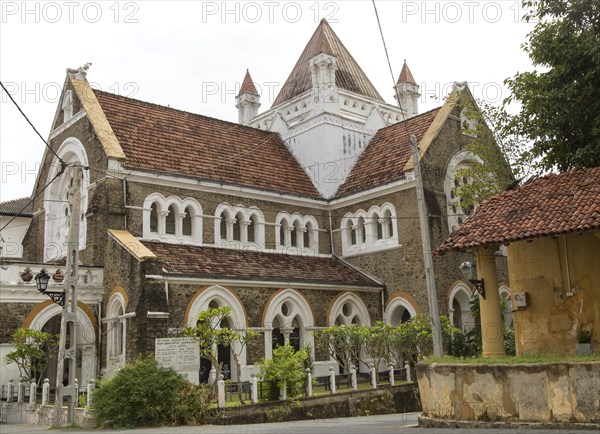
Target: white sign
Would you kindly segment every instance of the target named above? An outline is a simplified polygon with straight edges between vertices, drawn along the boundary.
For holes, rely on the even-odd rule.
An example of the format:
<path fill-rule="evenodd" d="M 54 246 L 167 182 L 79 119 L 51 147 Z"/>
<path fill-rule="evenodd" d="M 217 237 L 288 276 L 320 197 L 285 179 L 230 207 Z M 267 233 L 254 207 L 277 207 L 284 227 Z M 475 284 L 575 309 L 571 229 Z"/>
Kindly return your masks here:
<path fill-rule="evenodd" d="M 199 384 L 200 357 L 199 344 L 194 338 L 157 338 L 155 341 L 155 357 L 159 365 L 166 368 L 172 368 L 185 377 L 191 382 L 195 384 Z"/>

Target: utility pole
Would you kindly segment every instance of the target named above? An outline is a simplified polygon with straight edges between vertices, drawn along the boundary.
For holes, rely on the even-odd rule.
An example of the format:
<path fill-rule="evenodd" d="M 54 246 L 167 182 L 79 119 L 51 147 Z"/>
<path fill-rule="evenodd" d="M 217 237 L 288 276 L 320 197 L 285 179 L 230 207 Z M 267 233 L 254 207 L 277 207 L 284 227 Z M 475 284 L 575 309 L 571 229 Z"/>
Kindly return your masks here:
<path fill-rule="evenodd" d="M 441 327 L 433 266 L 431 244 L 427 210 L 424 198 L 424 192 L 420 164 L 418 144 L 415 135 L 411 135 L 410 140 L 412 152 L 417 197 L 418 209 L 424 259 L 425 264 L 426 282 L 428 293 L 429 308 L 431 317 L 432 327 L 434 356 L 443 356 L 443 349 L 441 331 Z"/>
<path fill-rule="evenodd" d="M 66 397 L 68 406 L 67 425 L 74 425 L 74 412 L 77 401 L 77 391 L 75 387 L 77 343 L 76 329 L 77 323 L 77 287 L 79 276 L 78 270 L 79 258 L 79 240 L 81 213 L 81 188 L 82 166 L 71 166 L 71 179 L 69 191 L 70 203 L 70 224 L 68 238 L 66 242 L 67 251 L 66 262 L 65 290 L 60 332 L 59 349 L 57 365 L 55 411 L 54 427 L 60 427 L 62 423 L 62 405 Z M 68 376 L 64 385 L 64 376 L 65 366 Z"/>

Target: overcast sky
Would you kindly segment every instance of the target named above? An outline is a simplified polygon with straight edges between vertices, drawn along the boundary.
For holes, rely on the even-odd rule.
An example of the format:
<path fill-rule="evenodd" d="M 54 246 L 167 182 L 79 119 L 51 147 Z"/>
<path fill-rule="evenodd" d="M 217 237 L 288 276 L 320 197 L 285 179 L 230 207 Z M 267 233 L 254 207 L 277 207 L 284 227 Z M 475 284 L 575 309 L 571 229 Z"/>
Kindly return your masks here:
<path fill-rule="evenodd" d="M 73 1 L 41 2 L 4 1 L 0 3 L 0 78 L 44 138 L 48 136 L 67 68 L 75 68 L 91 62 L 88 79 L 95 87 L 126 96 L 235 122 L 237 118 L 234 99 L 247 67 L 261 93 L 261 111 L 268 108 L 321 19 L 326 17 L 334 30 L 387 102 L 393 103 L 392 82 L 371 1 L 313 1 L 204 2 L 196 1 Z M 378 1 L 377 5 L 396 79 L 405 58 L 421 90 L 420 112 L 440 106 L 453 81 L 469 81 L 474 96 L 495 103 L 507 95 L 503 79 L 533 67 L 520 47 L 533 25 L 521 22 L 524 12 L 517 0 L 485 1 Z M 31 195 L 44 145 L 3 92 L 0 98 L 0 119 L 1 201 Z"/>

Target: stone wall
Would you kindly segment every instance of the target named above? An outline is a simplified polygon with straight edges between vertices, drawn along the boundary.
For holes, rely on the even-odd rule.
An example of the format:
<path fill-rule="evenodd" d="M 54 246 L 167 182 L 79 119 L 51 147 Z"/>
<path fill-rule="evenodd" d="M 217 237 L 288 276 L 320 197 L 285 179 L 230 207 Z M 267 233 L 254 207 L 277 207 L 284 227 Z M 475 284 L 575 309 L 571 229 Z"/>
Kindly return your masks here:
<path fill-rule="evenodd" d="M 313 398 L 304 398 L 293 401 L 276 401 L 240 407 L 228 407 L 218 412 L 206 422 L 212 424 L 250 424 L 289 421 L 298 420 L 323 419 L 397 413 L 416 412 L 420 410 L 418 391 L 416 384 L 404 384 L 406 385 L 381 387 L 375 390 L 339 393 Z"/>
<path fill-rule="evenodd" d="M 424 417 L 465 421 L 509 421 L 600 423 L 600 362 L 585 362 L 580 363 L 562 363 L 499 365 L 473 365 L 421 364 L 417 365 L 417 376 Z"/>

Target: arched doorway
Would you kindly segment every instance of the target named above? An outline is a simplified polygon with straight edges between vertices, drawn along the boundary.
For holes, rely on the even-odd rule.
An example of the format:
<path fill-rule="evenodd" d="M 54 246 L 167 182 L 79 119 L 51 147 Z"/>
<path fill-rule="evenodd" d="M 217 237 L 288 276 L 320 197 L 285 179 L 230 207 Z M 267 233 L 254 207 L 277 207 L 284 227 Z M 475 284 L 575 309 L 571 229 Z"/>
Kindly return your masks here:
<path fill-rule="evenodd" d="M 384 318 L 385 323 L 394 326 L 408 321 L 419 313 L 419 310 L 414 299 L 409 294 L 399 291 L 389 297 L 385 305 Z"/>
<path fill-rule="evenodd" d="M 314 338 L 312 332 L 306 329 L 314 327 L 314 318 L 310 307 L 300 292 L 292 289 L 282 289 L 273 294 L 266 306 L 263 315 L 263 325 L 267 330 L 265 333 L 265 358 L 270 359 L 272 356 L 272 351 L 277 345 L 288 344 L 299 350 L 307 343 L 314 350 Z"/>
<path fill-rule="evenodd" d="M 219 308 L 227 306 L 231 308 L 231 314 L 220 322 L 219 327 L 226 327 L 244 334 L 247 326 L 247 318 L 245 310 L 235 293 L 231 290 L 227 288 L 219 286 L 211 286 L 200 289 L 192 298 L 188 304 L 184 320 L 185 324 L 189 327 L 196 327 L 200 312 L 212 308 Z M 212 350 L 216 352 L 219 363 L 223 365 L 222 374 L 228 378 L 237 378 L 237 368 L 232 355 L 232 350 L 239 354 L 239 359 L 242 366 L 246 366 L 246 347 L 240 347 L 238 343 L 234 343 L 232 347 L 222 345 L 218 345 Z M 201 358 L 200 363 L 200 373 L 199 371 L 200 382 L 214 382 L 216 369 L 208 359 Z M 246 381 L 248 375 L 242 370 L 242 380 Z"/>
<path fill-rule="evenodd" d="M 77 342 L 76 365 L 75 379 L 77 377 L 79 384 L 87 385 L 89 381 L 96 378 L 96 349 L 97 329 L 98 325 L 96 317 L 90 308 L 84 302 L 78 302 L 76 329 L 75 331 Z M 24 322 L 23 327 L 55 333 L 60 333 L 62 307 L 49 300 L 37 305 L 30 313 Z M 54 386 L 56 381 L 56 369 L 57 363 L 55 359 L 47 367 L 43 374 L 45 378 L 49 378 L 51 386 Z"/>
<path fill-rule="evenodd" d="M 448 304 L 449 316 L 453 325 L 466 333 L 473 329 L 475 325 L 474 319 L 471 312 L 471 302 L 473 295 L 469 287 L 463 282 L 459 281 L 453 285 L 449 291 Z"/>

